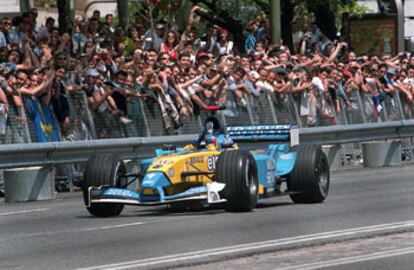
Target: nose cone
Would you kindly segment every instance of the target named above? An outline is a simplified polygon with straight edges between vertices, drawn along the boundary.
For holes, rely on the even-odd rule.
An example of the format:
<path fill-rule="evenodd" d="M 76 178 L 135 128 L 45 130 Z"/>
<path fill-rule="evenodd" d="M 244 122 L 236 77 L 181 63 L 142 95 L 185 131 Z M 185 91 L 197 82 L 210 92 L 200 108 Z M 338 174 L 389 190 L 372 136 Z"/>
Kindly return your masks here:
<path fill-rule="evenodd" d="M 142 182 L 142 186 L 140 187 L 145 188 L 156 189 L 159 187 L 163 187 L 170 186 L 171 184 L 168 180 L 164 173 L 160 172 L 151 172 L 146 174 Z"/>

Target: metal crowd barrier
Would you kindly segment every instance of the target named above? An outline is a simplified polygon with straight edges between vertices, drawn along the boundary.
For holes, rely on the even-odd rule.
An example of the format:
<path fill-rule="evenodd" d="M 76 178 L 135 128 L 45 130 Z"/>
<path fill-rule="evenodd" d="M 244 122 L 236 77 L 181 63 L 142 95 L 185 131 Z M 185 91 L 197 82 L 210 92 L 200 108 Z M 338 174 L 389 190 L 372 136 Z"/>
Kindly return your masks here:
<path fill-rule="evenodd" d="M 346 98 L 338 96 L 335 102 L 330 96 L 324 98 L 324 106 L 318 99 L 318 110 L 316 114 L 314 123 L 309 123 L 306 116 L 301 115 L 301 103 L 300 96 L 272 93 L 262 93 L 259 97 L 244 96 L 243 101 L 237 100 L 230 90 L 227 94 L 226 110 L 218 113 L 225 124 L 230 125 L 263 124 L 279 124 L 288 123 L 303 127 L 310 127 L 372 123 L 400 120 L 414 119 L 414 105 L 403 95 L 398 91 L 391 95 L 381 95 L 380 107 L 376 107 L 370 94 L 354 91 L 348 94 Z M 166 116 L 156 99 L 149 99 L 145 101 L 134 99 L 128 102 L 128 108 L 126 117 L 130 119 L 131 123 L 123 123 L 119 117 L 113 116 L 108 112 L 93 111 L 88 107 L 85 92 L 69 94 L 69 100 L 72 112 L 71 117 L 73 126 L 68 140 L 102 139 L 136 137 L 166 136 L 182 134 L 199 133 L 201 127 L 204 120 L 209 114 L 205 112 L 193 114 L 188 118 L 182 118 L 176 123 L 172 122 L 167 125 L 165 120 Z M 30 130 L 31 138 L 27 139 L 17 136 L 17 140 L 8 140 L 9 143 L 36 141 L 29 122 L 28 127 L 20 128 L 20 134 L 26 130 Z M 18 132 L 18 128 L 14 127 L 12 132 Z M 338 101 L 339 111 L 335 109 Z M 10 126 L 18 126 L 15 122 Z"/>
<path fill-rule="evenodd" d="M 75 141 L 43 143 L 17 144 L 3 145 L 0 149 L 0 168 L 6 168 L 47 165 L 69 164 L 77 162 L 85 162 L 93 155 L 97 153 L 106 153 L 110 152 L 122 154 L 126 158 L 130 158 L 141 159 L 150 157 L 153 153 L 153 148 L 160 147 L 164 144 L 173 144 L 182 145 L 191 142 L 198 134 L 190 134 L 188 135 L 179 135 L 155 137 L 145 137 L 113 139 L 82 141 Z M 338 144 L 372 141 L 390 139 L 401 139 L 414 136 L 414 120 L 402 120 L 377 123 L 357 124 L 353 125 L 324 127 L 304 128 L 299 128 L 299 139 L 301 143 Z"/>
<path fill-rule="evenodd" d="M 337 111 L 336 104 L 331 97 L 325 97 L 325 112 L 316 114 L 315 124 L 309 124 L 305 116 L 301 115 L 301 95 L 290 95 L 271 93 L 262 93 L 259 97 L 244 96 L 243 100 L 237 100 L 231 91 L 227 92 L 227 109 L 218 113 L 219 118 L 227 125 L 294 123 L 299 127 L 314 127 L 330 135 L 330 130 L 341 130 L 342 135 L 348 128 L 354 131 L 354 127 L 365 128 L 364 124 L 372 123 L 376 125 L 393 121 L 398 121 L 384 125 L 395 128 L 395 123 L 402 126 L 405 131 L 408 124 L 414 115 L 414 106 L 400 92 L 396 92 L 391 96 L 381 96 L 381 110 L 374 105 L 373 97 L 359 91 L 350 92 L 345 98 L 338 95 L 339 111 Z M 105 112 L 93 111 L 89 108 L 85 92 L 78 92 L 67 95 L 71 109 L 71 116 L 72 128 L 65 136 L 65 140 L 78 141 L 76 145 L 83 145 L 83 140 L 158 136 L 192 134 L 198 134 L 203 122 L 210 114 L 203 111 L 196 115 L 183 119 L 166 129 L 163 113 L 157 99 L 151 99 L 144 101 L 137 99 L 128 102 L 128 118 L 132 120 L 130 124 L 121 122 L 119 118 Z M 30 120 L 23 124 L 16 121 L 16 116 L 11 113 L 8 125 L 8 139 L 3 141 L 3 143 L 28 143 L 36 141 Z M 375 130 L 376 133 L 381 135 L 381 140 L 391 133 L 384 133 L 380 130 Z M 26 144 L 20 146 L 12 145 L 12 149 L 30 147 Z M 340 141 L 349 143 L 358 141 L 358 139 Z M 349 150 L 353 152 L 358 145 L 352 145 Z M 412 143 L 409 139 L 406 147 L 412 147 Z M 332 138 L 323 143 L 333 143 Z M 307 129 L 303 129 L 304 134 L 308 134 Z M 5 144 L 2 149 L 8 148 Z"/>

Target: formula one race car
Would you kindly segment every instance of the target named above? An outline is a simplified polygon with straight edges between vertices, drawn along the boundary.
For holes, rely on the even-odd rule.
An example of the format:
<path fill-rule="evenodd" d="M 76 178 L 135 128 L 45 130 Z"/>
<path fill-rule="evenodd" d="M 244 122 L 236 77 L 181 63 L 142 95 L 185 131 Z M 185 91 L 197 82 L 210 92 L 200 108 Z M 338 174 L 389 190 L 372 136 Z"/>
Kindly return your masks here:
<path fill-rule="evenodd" d="M 299 145 L 291 147 L 288 142 L 291 136 L 291 125 L 232 126 L 222 129 L 218 120 L 213 116 L 206 120 L 203 131 L 199 137 L 190 144 L 182 148 L 170 146 L 155 150 L 155 158 L 140 161 L 140 171 L 129 173 L 123 160 L 115 154 L 97 154 L 89 160 L 84 173 L 84 184 L 83 189 L 85 205 L 92 215 L 100 217 L 116 216 L 121 213 L 125 205 L 167 205 L 172 206 L 222 204 L 226 211 L 239 212 L 250 211 L 256 206 L 258 199 L 287 194 L 295 203 L 321 203 L 326 199 L 330 185 L 329 168 L 326 156 L 319 145 Z M 258 142 L 269 141 L 274 143 L 268 145 L 266 149 L 259 149 L 252 151 L 243 150 L 238 147 L 237 142 Z M 128 188 L 132 181 L 138 181 L 137 189 Z"/>

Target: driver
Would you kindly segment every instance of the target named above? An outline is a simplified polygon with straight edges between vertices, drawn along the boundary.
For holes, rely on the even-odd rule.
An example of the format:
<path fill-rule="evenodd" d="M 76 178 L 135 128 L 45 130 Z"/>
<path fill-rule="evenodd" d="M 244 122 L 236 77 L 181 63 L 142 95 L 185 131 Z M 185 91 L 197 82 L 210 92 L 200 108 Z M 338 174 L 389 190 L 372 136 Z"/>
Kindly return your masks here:
<path fill-rule="evenodd" d="M 193 141 L 192 145 L 196 148 L 198 149 L 202 149 L 207 148 L 208 145 L 213 144 L 216 146 L 217 146 L 217 139 L 214 135 L 214 125 L 212 121 L 211 121 L 206 122 L 206 123 L 204 131 L 201 133 L 197 139 Z"/>
<path fill-rule="evenodd" d="M 212 121 L 207 121 L 205 125 L 205 128 L 203 132 L 197 139 L 193 141 L 192 146 L 196 148 L 197 149 L 203 149 L 207 148 L 213 150 L 217 150 L 217 148 L 219 148 L 218 144 L 218 140 L 215 135 L 220 133 L 217 128 L 215 129 L 214 122 Z M 221 143 L 221 148 L 229 148 L 234 147 L 234 143 L 232 139 L 227 135 L 226 135 Z"/>

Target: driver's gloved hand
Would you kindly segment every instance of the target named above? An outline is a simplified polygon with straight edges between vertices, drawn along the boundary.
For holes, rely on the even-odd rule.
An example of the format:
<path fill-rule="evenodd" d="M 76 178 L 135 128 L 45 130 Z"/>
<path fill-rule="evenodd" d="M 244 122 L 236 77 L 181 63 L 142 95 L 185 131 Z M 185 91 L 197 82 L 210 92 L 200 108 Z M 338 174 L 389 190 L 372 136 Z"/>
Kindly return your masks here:
<path fill-rule="evenodd" d="M 230 136 L 226 136 L 224 139 L 224 140 L 221 145 L 222 145 L 223 148 L 230 148 L 234 146 L 234 142 L 231 138 Z"/>

